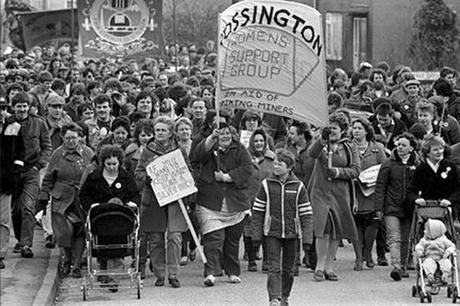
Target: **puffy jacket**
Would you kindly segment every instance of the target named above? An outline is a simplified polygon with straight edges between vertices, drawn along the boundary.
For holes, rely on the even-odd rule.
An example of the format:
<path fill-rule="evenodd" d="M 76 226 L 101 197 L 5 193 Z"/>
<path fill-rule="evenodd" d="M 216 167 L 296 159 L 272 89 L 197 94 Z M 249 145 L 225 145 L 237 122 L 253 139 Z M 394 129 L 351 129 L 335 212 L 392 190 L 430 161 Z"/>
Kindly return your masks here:
<path fill-rule="evenodd" d="M 419 257 L 427 257 L 431 258 L 435 260 L 439 260 L 445 255 L 449 255 L 454 253 L 456 248 L 454 243 L 448 239 L 445 235 L 446 231 L 446 227 L 442 221 L 433 219 L 428 219 L 425 225 L 425 234 L 424 236 L 415 247 L 415 251 Z"/>
<path fill-rule="evenodd" d="M 45 167 L 49 160 L 52 150 L 52 146 L 49 131 L 44 120 L 37 116 L 33 115 L 29 115 L 25 120 L 19 120 L 15 119 L 21 126 L 25 149 L 24 166 L 25 171 L 35 166 L 39 169 Z"/>
<path fill-rule="evenodd" d="M 377 210 L 383 211 L 384 215 L 401 217 L 411 216 L 413 207 L 413 204 L 408 203 L 406 198 L 408 189 L 414 174 L 418 161 L 417 154 L 412 152 L 407 164 L 403 164 L 395 149 L 394 149 L 391 156 L 384 161 L 380 169 L 376 184 L 375 196 L 376 206 Z"/>
<path fill-rule="evenodd" d="M 252 239 L 260 242 L 263 228 L 263 235 L 282 239 L 284 238 L 289 239 L 298 238 L 301 232 L 303 243 L 312 243 L 313 235 L 313 212 L 307 195 L 307 191 L 303 183 L 293 175 L 291 174 L 283 184 L 275 175 L 263 180 L 260 190 L 253 207 L 252 230 Z"/>

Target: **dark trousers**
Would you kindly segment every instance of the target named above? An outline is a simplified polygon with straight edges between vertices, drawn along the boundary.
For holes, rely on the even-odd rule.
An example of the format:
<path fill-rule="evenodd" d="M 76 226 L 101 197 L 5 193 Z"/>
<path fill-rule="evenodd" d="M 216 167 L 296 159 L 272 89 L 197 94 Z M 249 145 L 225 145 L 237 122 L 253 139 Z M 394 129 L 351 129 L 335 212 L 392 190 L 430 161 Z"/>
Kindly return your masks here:
<path fill-rule="evenodd" d="M 379 258 L 383 258 L 385 257 L 385 253 L 388 252 L 388 247 L 386 239 L 386 227 L 384 219 L 383 218 L 379 224 L 379 227 L 377 232 L 376 243 L 376 248 L 377 254 Z"/>
<path fill-rule="evenodd" d="M 376 239 L 378 229 L 381 222 L 375 218 L 375 213 L 365 213 L 361 214 L 354 215 L 354 219 L 357 227 L 358 235 L 358 240 L 353 242 L 356 256 L 356 260 L 363 261 L 363 256 L 367 263 L 372 262 L 372 256 L 371 254 L 374 242 Z"/>
<path fill-rule="evenodd" d="M 297 252 L 297 239 L 280 239 L 273 237 L 266 237 L 266 243 L 269 267 L 267 285 L 269 300 L 285 298 L 289 297 L 292 288 L 294 277 L 295 260 Z"/>
<path fill-rule="evenodd" d="M 243 231 L 245 219 L 238 224 L 215 231 L 203 235 L 202 241 L 207 262 L 204 266 L 204 276 L 213 275 L 218 274 L 220 265 L 221 267 L 221 257 L 222 259 L 222 267 L 227 275 L 234 275 L 239 276 L 241 271 L 238 255 L 239 255 L 239 241 Z"/>
<path fill-rule="evenodd" d="M 34 169 L 30 169 L 23 173 L 22 173 L 20 178 L 21 190 L 20 194 L 13 195 L 12 202 L 12 220 L 15 237 L 22 244 L 31 247 L 33 242 L 34 229 L 36 220 L 35 219 L 35 204 L 39 190 L 39 171 Z"/>
<path fill-rule="evenodd" d="M 251 237 L 243 235 L 244 241 L 244 245 L 246 253 L 247 251 L 248 261 L 249 263 L 254 262 L 255 262 L 256 258 L 256 255 L 260 247 L 260 243 L 255 243 L 252 239 Z M 265 254 L 264 255 L 264 260 L 265 258 Z M 265 249 L 264 252 L 265 253 Z"/>

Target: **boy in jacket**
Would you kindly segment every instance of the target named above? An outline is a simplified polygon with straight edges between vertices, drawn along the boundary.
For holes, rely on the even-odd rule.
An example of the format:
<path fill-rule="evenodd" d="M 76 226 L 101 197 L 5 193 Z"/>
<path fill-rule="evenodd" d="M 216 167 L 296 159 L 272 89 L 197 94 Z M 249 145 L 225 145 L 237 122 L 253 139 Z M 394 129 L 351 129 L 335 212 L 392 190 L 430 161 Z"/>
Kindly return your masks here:
<path fill-rule="evenodd" d="M 267 285 L 270 305 L 288 305 L 288 299 L 293 284 L 294 276 L 296 249 L 296 241 L 302 232 L 303 250 L 309 250 L 313 240 L 313 217 L 305 186 L 292 172 L 295 162 L 294 154 L 285 149 L 277 149 L 274 164 L 274 172 L 271 176 L 263 180 L 253 207 L 252 231 L 253 235 L 252 240 L 257 241 L 262 241 L 262 234 L 265 235 L 269 267 Z M 281 259 L 281 252 L 284 257 Z"/>

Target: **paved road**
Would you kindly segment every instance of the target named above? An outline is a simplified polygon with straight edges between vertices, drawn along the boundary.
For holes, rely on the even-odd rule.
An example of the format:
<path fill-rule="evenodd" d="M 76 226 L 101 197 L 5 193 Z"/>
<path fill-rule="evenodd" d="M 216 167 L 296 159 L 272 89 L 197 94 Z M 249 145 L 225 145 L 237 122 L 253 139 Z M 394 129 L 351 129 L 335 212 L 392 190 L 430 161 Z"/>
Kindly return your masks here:
<path fill-rule="evenodd" d="M 34 234 L 34 245 L 33 247 L 34 257 L 30 259 L 22 258 L 20 254 L 12 252 L 14 246 L 17 241 L 14 237 L 10 237 L 10 243 L 5 262 L 6 268 L 0 271 L 0 285 L 1 289 L 0 298 L 0 305 L 23 305 L 32 305 L 43 281 L 48 265 L 50 250 L 44 247 L 44 236 L 43 232 L 40 228 L 36 227 Z"/>
<path fill-rule="evenodd" d="M 135 290 L 131 289 L 123 289 L 116 293 L 111 293 L 106 290 L 94 290 L 89 292 L 89 301 L 84 305 L 229 305 L 268 305 L 266 289 L 266 274 L 259 272 L 246 272 L 247 263 L 242 261 L 243 271 L 241 284 L 228 284 L 225 277 L 218 278 L 215 287 L 205 288 L 202 283 L 202 264 L 198 262 L 191 263 L 182 269 L 180 279 L 183 287 L 177 290 L 167 286 L 159 288 L 153 286 L 154 276 L 148 271 L 140 301 L 136 299 Z M 344 248 L 340 248 L 337 259 L 337 273 L 340 278 L 340 282 L 316 282 L 312 280 L 312 272 L 305 268 L 301 268 L 299 277 L 296 277 L 290 300 L 290 305 L 410 305 L 418 304 L 419 300 L 411 297 L 411 288 L 415 280 L 415 272 L 411 272 L 410 278 L 399 282 L 392 281 L 389 276 L 390 267 L 376 267 L 375 269 L 356 272 L 352 270 L 354 259 L 352 246 L 347 244 Z M 74 279 L 65 279 L 61 285 L 56 301 L 57 305 L 81 305 L 82 295 L 79 289 L 79 282 Z M 451 299 L 447 299 L 443 288 L 440 295 L 434 297 L 432 302 L 438 305 L 445 304 L 452 304 Z"/>

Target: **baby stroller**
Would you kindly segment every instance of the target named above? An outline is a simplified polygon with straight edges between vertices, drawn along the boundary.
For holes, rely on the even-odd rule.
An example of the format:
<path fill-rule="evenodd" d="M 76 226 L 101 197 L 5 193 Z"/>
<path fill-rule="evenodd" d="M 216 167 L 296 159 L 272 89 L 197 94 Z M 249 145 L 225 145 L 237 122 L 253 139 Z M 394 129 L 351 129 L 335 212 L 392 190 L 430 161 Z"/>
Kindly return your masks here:
<path fill-rule="evenodd" d="M 440 206 L 440 201 L 430 201 L 426 201 L 426 206 L 416 206 L 414 211 L 412 220 L 409 244 L 409 250 L 414 251 L 415 246 L 424 234 L 424 228 L 425 222 L 429 219 L 437 219 L 441 221 L 445 224 L 447 230 L 446 235 L 448 239 L 455 243 L 456 243 L 456 233 L 452 216 L 449 208 Z M 434 283 L 432 284 L 427 284 L 426 276 L 423 269 L 422 263 L 422 259 L 418 259 L 416 266 L 416 283 L 412 288 L 412 297 L 420 296 L 419 297 L 422 304 L 425 300 L 430 304 L 432 301 L 432 293 L 427 290 L 427 286 L 447 287 L 447 297 L 452 299 L 455 304 L 459 296 L 460 289 L 459 286 L 459 279 L 457 267 L 457 260 L 455 254 L 453 254 L 448 257 L 452 264 L 451 275 L 451 282 L 447 283 L 442 283 L 439 279 L 441 274 L 439 267 L 435 274 L 435 279 L 439 280 Z M 410 251 L 407 257 L 411 256 Z M 406 262 L 409 262 L 409 257 Z"/>
<path fill-rule="evenodd" d="M 82 280 L 81 289 L 83 293 L 83 300 L 86 300 L 88 295 L 88 289 L 100 289 L 94 286 L 95 280 L 102 277 L 123 276 L 129 276 L 130 281 L 129 286 L 124 288 L 137 288 L 137 298 L 140 299 L 140 295 L 141 283 L 139 269 L 139 242 L 138 238 L 139 220 L 138 210 L 136 206 L 132 206 L 109 203 L 100 204 L 96 203 L 91 206 L 86 221 L 87 272 Z M 97 264 L 93 263 L 93 257 L 108 259 L 118 259 L 126 256 L 134 256 L 134 264 L 125 271 L 116 270 L 103 270 L 98 268 Z"/>

